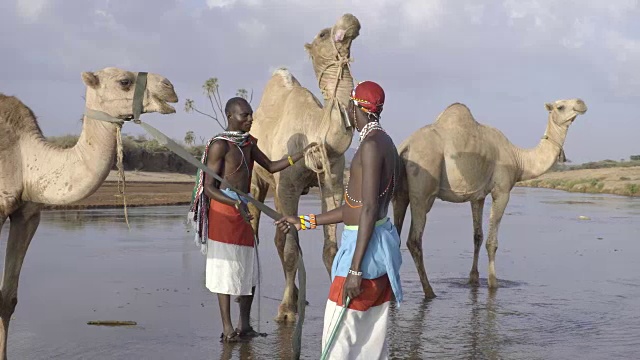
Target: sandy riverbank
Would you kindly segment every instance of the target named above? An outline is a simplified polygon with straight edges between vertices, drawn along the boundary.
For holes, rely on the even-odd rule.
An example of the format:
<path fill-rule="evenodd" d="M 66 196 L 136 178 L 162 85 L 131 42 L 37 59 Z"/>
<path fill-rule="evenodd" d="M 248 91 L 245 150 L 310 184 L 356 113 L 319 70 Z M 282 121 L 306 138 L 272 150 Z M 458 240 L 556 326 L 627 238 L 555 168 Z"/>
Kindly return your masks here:
<path fill-rule="evenodd" d="M 631 196 L 640 196 L 640 166 L 636 167 L 623 167 L 575 170 L 547 173 L 535 179 L 518 183 L 516 186 L 555 189 L 572 192 L 593 193 L 601 193 Z M 189 204 L 194 183 L 194 175 L 175 173 L 133 172 L 126 172 L 126 195 L 127 205 L 131 207 L 144 206 L 175 205 L 184 205 Z M 104 183 L 94 194 L 83 200 L 72 204 L 60 206 L 47 206 L 46 209 L 73 209 L 122 207 L 122 198 L 118 196 L 117 183 L 117 172 L 112 171 Z M 314 187 L 311 194 L 316 194 L 318 189 Z"/>
<path fill-rule="evenodd" d="M 555 189 L 573 192 L 591 193 L 612 194 L 630 196 L 640 196 L 640 166 L 633 167 L 618 167 L 594 169 L 585 169 L 546 173 L 538 178 L 519 183 L 515 186 Z"/>
<path fill-rule="evenodd" d="M 125 172 L 126 186 L 125 191 L 127 207 L 170 205 L 185 205 L 190 203 L 191 195 L 194 185 L 194 175 L 175 173 L 131 172 Z M 111 172 L 104 183 L 94 194 L 80 201 L 68 205 L 52 206 L 47 206 L 46 209 L 78 209 L 123 207 L 122 198 L 118 196 L 118 178 L 116 170 Z"/>

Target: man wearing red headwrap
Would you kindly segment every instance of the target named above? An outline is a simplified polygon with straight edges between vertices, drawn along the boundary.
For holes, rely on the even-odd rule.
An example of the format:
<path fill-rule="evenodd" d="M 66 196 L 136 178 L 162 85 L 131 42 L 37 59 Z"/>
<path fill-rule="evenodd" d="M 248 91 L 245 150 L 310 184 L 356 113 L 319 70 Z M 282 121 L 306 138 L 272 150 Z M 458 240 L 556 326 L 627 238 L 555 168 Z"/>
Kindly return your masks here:
<path fill-rule="evenodd" d="M 357 85 L 352 92 L 346 111 L 352 124 L 360 133 L 360 143 L 352 161 L 348 185 L 345 191 L 345 205 L 323 214 L 286 217 L 276 222 L 278 229 L 286 233 L 292 224 L 299 230 L 315 229 L 317 225 L 337 224 L 341 222 L 345 224 L 339 249 L 334 258 L 331 272 L 332 282 L 325 311 L 323 337 L 323 359 L 388 359 L 386 332 L 390 302 L 394 296 L 397 303 L 402 302 L 402 291 L 399 274 L 402 258 L 400 254 L 400 240 L 396 229 L 387 216 L 389 204 L 392 198 L 396 181 L 397 150 L 392 140 L 380 125 L 379 121 L 385 98 L 384 90 L 375 82 L 365 81 Z"/>
<path fill-rule="evenodd" d="M 379 117 L 383 107 L 385 99 L 385 95 L 384 91 L 377 83 L 370 81 L 364 81 L 355 86 L 351 94 L 351 100 L 355 106 L 359 108 L 367 114 L 379 121 Z"/>

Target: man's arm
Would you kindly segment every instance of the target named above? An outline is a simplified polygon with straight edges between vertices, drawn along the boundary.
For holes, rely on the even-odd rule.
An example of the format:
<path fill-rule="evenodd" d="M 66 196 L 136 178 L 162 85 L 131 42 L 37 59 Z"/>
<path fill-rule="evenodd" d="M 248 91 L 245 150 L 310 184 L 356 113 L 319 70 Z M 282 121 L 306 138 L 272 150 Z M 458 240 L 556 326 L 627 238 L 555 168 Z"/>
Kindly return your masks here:
<path fill-rule="evenodd" d="M 316 215 L 316 225 L 326 225 L 339 223 L 343 222 L 343 217 L 342 212 L 344 204 L 332 210 L 322 214 Z"/>
<path fill-rule="evenodd" d="M 207 166 L 221 177 L 223 177 L 221 171 L 224 163 L 224 159 L 228 149 L 227 141 L 216 141 L 210 146 L 207 158 Z M 209 198 L 214 200 L 231 206 L 235 205 L 237 201 L 229 197 L 220 191 L 217 185 L 217 180 L 211 176 L 204 173 L 204 180 L 203 191 Z"/>
<path fill-rule="evenodd" d="M 362 195 L 362 205 L 359 221 L 356 246 L 352 260 L 351 269 L 356 272 L 360 272 L 360 266 L 368 244 L 372 235 L 379 208 L 378 199 L 378 193 L 380 185 L 380 177 L 382 168 L 383 158 L 377 145 L 374 141 L 368 141 L 363 143 L 361 147 L 362 175 L 361 193 Z"/>
<path fill-rule="evenodd" d="M 288 158 L 284 158 L 279 160 L 273 161 L 268 158 L 258 147 L 257 145 L 254 145 L 252 149 L 252 158 L 261 166 L 266 169 L 269 173 L 273 173 L 278 172 L 283 170 L 291 165 Z M 312 143 L 305 147 L 302 151 L 291 156 L 293 163 L 295 163 L 304 157 L 305 151 L 311 147 L 318 144 Z"/>

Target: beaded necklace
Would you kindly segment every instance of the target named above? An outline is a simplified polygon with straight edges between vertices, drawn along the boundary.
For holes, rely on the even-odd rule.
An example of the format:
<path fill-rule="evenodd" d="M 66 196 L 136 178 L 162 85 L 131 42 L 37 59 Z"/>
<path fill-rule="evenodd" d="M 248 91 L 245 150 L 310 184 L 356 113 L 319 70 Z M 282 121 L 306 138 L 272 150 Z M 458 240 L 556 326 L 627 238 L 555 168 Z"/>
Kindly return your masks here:
<path fill-rule="evenodd" d="M 386 131 L 382 127 L 377 121 L 373 121 L 366 124 L 362 129 L 359 138 L 359 144 L 356 150 L 357 151 L 362 143 L 362 142 L 372 131 L 377 130 L 381 131 L 387 135 Z M 345 201 L 348 206 L 352 208 L 358 208 L 363 206 L 361 201 L 353 199 L 348 192 L 348 181 L 345 190 Z M 389 191 L 390 187 L 392 196 L 395 189 L 395 167 L 394 170 L 393 175 L 385 189 L 378 197 L 381 198 Z M 361 205 L 353 205 L 350 203 L 357 203 Z M 393 187 L 390 186 L 393 184 Z"/>

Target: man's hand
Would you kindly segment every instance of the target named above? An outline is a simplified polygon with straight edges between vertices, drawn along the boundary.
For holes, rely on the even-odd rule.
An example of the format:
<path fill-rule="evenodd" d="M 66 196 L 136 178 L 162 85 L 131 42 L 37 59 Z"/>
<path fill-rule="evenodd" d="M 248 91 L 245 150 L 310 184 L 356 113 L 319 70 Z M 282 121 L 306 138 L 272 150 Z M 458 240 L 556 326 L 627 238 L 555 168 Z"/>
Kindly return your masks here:
<path fill-rule="evenodd" d="M 347 305 L 346 304 L 346 300 L 347 296 L 351 301 L 358 297 L 361 293 L 361 283 L 362 277 L 354 275 L 349 273 L 345 281 L 343 289 L 343 304 Z"/>
<path fill-rule="evenodd" d="M 281 219 L 275 222 L 274 223 L 280 231 L 286 234 L 290 231 L 291 227 L 291 225 L 294 225 L 297 230 L 301 230 L 301 226 L 299 217 L 291 216 L 286 216 Z"/>
<path fill-rule="evenodd" d="M 313 142 L 309 144 L 303 149 L 303 153 L 304 153 L 308 150 L 314 147 L 318 146 L 319 145 L 315 142 Z"/>
<path fill-rule="evenodd" d="M 248 205 L 243 202 L 240 202 L 240 203 L 236 205 L 236 207 L 245 221 L 249 223 L 253 218 L 253 217 L 249 211 L 247 206 Z"/>

